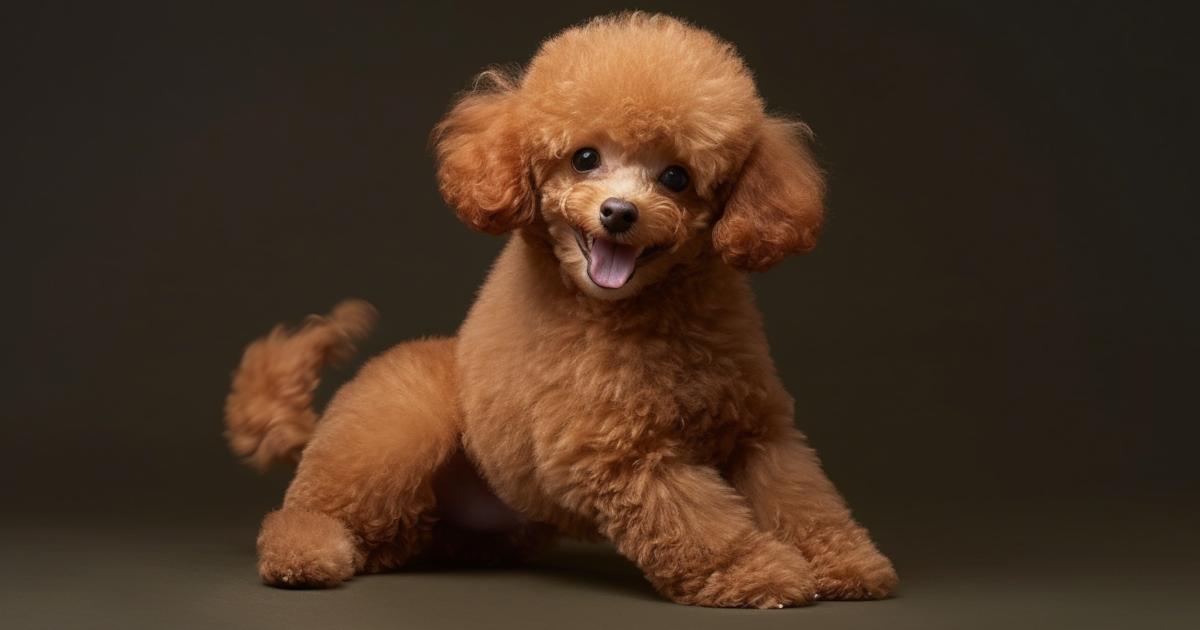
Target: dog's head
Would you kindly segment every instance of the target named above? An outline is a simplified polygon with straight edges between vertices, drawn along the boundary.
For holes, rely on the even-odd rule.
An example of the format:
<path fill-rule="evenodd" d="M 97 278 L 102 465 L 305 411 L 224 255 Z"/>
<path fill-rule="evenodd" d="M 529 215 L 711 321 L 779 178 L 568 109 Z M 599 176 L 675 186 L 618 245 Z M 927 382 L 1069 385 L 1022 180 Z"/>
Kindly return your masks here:
<path fill-rule="evenodd" d="M 761 271 L 790 254 L 812 249 L 822 220 L 823 177 L 806 147 L 807 126 L 766 115 L 750 73 L 732 46 L 709 33 L 669 17 L 634 13 L 597 19 L 547 40 L 521 77 L 492 70 L 481 75 L 475 88 L 458 102 L 434 132 L 440 189 L 445 199 L 471 227 L 494 234 L 534 226 L 549 239 L 565 276 L 588 295 L 604 299 L 623 299 L 664 278 L 670 270 L 714 253 L 736 268 Z"/>

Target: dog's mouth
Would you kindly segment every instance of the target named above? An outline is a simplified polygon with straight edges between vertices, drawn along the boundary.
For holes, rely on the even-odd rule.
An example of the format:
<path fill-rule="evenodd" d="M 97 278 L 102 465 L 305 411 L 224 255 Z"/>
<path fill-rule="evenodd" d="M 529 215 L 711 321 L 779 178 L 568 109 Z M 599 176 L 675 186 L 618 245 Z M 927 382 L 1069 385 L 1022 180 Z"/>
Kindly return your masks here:
<path fill-rule="evenodd" d="M 587 273 L 592 282 L 598 286 L 609 289 L 619 289 L 627 284 L 640 263 L 644 263 L 662 250 L 661 246 L 638 246 L 619 242 L 601 236 L 586 234 L 578 229 L 574 229 L 576 241 L 588 264 Z"/>

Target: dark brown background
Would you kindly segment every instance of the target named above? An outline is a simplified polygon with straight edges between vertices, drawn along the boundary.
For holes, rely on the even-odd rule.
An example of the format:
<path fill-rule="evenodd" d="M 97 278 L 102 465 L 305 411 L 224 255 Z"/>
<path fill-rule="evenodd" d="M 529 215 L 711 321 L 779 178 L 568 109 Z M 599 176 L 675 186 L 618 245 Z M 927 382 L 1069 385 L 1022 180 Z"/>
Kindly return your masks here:
<path fill-rule="evenodd" d="M 288 593 L 260 587 L 254 577 L 252 545 L 257 519 L 279 500 L 287 475 L 256 476 L 234 464 L 220 437 L 221 403 L 242 345 L 275 323 L 325 309 L 344 296 L 367 297 L 384 315 L 366 355 L 413 336 L 454 333 L 501 240 L 468 232 L 437 198 L 426 138 L 455 93 L 486 64 L 525 62 L 545 36 L 590 15 L 622 7 L 596 2 L 516 4 L 440 2 L 428 7 L 356 3 L 197 6 L 174 3 L 47 5 L 3 20 L 5 187 L 2 193 L 5 415 L 0 431 L 4 626 L 247 625 L 455 627 L 465 624 L 761 626 L 1164 627 L 1196 623 L 1198 494 L 1196 406 L 1196 100 L 1192 19 L 1168 5 L 1088 2 L 1040 3 L 646 3 L 693 20 L 738 44 L 772 109 L 804 117 L 815 129 L 832 188 L 830 223 L 818 251 L 754 279 L 781 374 L 798 400 L 799 423 L 822 453 L 830 473 L 901 570 L 906 586 L 897 600 L 764 613 L 686 609 L 660 602 L 631 567 L 604 549 L 568 546 L 517 572 L 404 574 L 367 578 L 328 593 Z"/>

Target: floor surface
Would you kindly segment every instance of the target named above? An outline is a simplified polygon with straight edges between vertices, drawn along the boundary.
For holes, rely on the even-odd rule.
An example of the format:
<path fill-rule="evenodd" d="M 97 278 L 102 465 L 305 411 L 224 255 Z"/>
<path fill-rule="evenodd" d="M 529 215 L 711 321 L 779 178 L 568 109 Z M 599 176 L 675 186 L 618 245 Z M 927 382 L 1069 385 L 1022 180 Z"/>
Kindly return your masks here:
<path fill-rule="evenodd" d="M 565 543 L 518 569 L 478 571 L 420 571 L 361 577 L 337 589 L 322 591 L 283 591 L 260 585 L 254 572 L 254 518 L 165 520 L 112 515 L 75 523 L 62 518 L 5 522 L 0 607 L 4 628 L 447 628 L 693 628 L 883 628 L 925 630 L 937 628 L 1200 628 L 1196 550 L 1188 545 L 1197 522 L 1193 511 L 1170 517 L 1077 520 L 1046 526 L 1033 514 L 1014 519 L 1004 534 L 971 517 L 938 526 L 883 524 L 904 583 L 898 597 L 880 602 L 827 602 L 804 608 L 766 611 L 701 609 L 674 605 L 659 598 L 634 567 L 606 546 Z"/>

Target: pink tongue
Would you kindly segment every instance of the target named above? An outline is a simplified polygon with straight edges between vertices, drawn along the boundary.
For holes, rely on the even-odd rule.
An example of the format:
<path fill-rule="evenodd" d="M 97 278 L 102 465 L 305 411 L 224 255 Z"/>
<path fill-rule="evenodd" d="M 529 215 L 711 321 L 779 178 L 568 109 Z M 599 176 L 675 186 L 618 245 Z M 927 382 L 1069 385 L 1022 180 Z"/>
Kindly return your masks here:
<path fill-rule="evenodd" d="M 592 280 L 598 285 L 605 288 L 615 289 L 624 286 L 635 270 L 636 261 L 640 248 L 596 237 L 592 245 L 588 272 Z"/>

